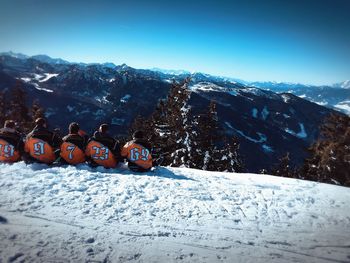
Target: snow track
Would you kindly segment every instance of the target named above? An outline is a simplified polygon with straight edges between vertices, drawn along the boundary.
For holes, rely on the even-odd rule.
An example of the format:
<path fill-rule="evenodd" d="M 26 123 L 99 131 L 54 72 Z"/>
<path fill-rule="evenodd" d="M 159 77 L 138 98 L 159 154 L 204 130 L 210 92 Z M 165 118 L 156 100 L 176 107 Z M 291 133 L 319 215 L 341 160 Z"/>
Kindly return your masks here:
<path fill-rule="evenodd" d="M 5 220 L 0 220 L 0 262 L 188 262 L 350 262 L 350 213 L 349 209 L 350 189 L 336 186 L 264 175 L 217 173 L 181 168 L 158 168 L 153 172 L 142 174 L 131 173 L 124 165 L 115 170 L 93 169 L 85 165 L 77 167 L 48 167 L 44 165 L 19 163 L 14 165 L 0 165 L 0 216 Z"/>

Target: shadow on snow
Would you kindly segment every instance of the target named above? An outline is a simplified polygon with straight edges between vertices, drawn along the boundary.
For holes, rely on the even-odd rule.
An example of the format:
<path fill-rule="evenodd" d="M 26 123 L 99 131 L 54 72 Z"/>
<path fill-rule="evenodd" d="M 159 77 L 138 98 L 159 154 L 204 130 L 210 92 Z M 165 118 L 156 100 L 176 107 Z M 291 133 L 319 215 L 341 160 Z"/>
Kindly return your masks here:
<path fill-rule="evenodd" d="M 160 177 L 178 180 L 194 180 L 183 175 L 177 174 L 165 167 L 157 166 L 153 171 L 143 172 L 136 172 L 129 170 L 128 166 L 124 163 L 119 164 L 116 168 L 112 169 L 108 169 L 101 166 L 96 167 L 92 167 L 87 164 L 81 164 L 76 166 L 64 165 L 49 165 L 38 163 L 27 164 L 27 167 L 34 171 L 39 171 L 60 169 L 65 168 L 72 167 L 80 171 L 85 170 L 85 171 L 102 173 L 105 174 L 111 174 L 134 175 L 141 176 Z"/>

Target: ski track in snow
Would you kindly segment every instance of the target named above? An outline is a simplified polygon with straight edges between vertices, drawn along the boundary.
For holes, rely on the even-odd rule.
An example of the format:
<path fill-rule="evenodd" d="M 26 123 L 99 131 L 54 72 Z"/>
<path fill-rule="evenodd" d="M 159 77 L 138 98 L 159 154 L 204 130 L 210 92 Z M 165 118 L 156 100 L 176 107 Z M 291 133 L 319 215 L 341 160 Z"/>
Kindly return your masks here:
<path fill-rule="evenodd" d="M 263 175 L 208 172 L 183 168 L 169 168 L 159 167 L 153 172 L 138 174 L 130 172 L 123 164 L 117 169 L 91 168 L 86 165 L 54 167 L 38 164 L 26 165 L 22 162 L 12 165 L 0 164 L 0 262 L 350 262 L 350 213 L 349 209 L 350 189 L 342 187 L 311 182 Z"/>

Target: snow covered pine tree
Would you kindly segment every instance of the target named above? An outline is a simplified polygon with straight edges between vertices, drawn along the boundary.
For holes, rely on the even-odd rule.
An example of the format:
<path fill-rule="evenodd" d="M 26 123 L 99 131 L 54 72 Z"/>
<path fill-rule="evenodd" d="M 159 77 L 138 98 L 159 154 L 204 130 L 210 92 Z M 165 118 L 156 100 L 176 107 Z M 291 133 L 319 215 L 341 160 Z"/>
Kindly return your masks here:
<path fill-rule="evenodd" d="M 274 167 L 271 169 L 270 174 L 283 177 L 298 178 L 300 178 L 299 174 L 298 176 L 298 171 L 292 168 L 290 164 L 290 154 L 287 152 L 284 156 L 279 159 L 279 163 Z"/>
<path fill-rule="evenodd" d="M 187 105 L 190 96 L 190 92 L 188 88 L 189 79 L 186 79 L 182 84 L 174 83 L 173 84 L 166 99 L 159 102 L 155 111 L 152 115 L 149 120 L 144 120 L 140 117 L 136 118 L 131 128 L 132 131 L 138 129 L 144 130 L 148 135 L 148 137 L 154 149 L 155 155 L 160 154 L 164 157 L 163 165 L 193 167 L 190 165 L 191 159 L 190 155 L 192 140 L 192 129 L 190 115 L 190 109 Z"/>
<path fill-rule="evenodd" d="M 145 120 L 141 117 L 136 118 L 131 128 L 131 132 L 139 129 L 147 131 L 149 141 L 151 142 L 156 153 L 161 154 L 164 158 L 163 165 L 177 167 L 182 166 L 192 168 L 202 169 L 201 170 L 238 172 L 243 170 L 242 162 L 238 153 L 239 147 L 239 142 L 234 138 L 230 143 L 226 138 L 223 142 L 222 138 L 224 138 L 218 123 L 218 119 L 215 102 L 211 102 L 206 113 L 193 117 L 191 113 L 191 109 L 188 103 L 191 92 L 188 88 L 190 80 L 186 79 L 183 84 L 174 83 L 166 99 L 160 101 L 155 111 L 149 120 Z"/>
<path fill-rule="evenodd" d="M 189 79 L 185 79 L 184 83 L 180 84 L 174 83 L 165 102 L 162 106 L 162 115 L 163 123 L 158 123 L 159 130 L 158 134 L 160 137 L 165 136 L 167 143 L 166 147 L 170 153 L 165 161 L 170 165 L 176 167 L 180 166 L 191 167 L 192 158 L 191 155 L 193 141 L 192 136 L 191 113 L 190 108 L 188 105 L 188 101 L 190 97 L 190 90 L 188 89 Z M 164 133 L 161 131 L 165 129 Z"/>
<path fill-rule="evenodd" d="M 194 168 L 205 170 L 216 171 L 218 170 L 219 163 L 221 158 L 218 146 L 220 139 L 218 119 L 216 109 L 216 105 L 214 101 L 211 101 L 207 113 L 197 115 L 195 118 L 197 126 L 195 130 L 195 139 L 196 145 L 193 156 L 195 165 Z"/>
<path fill-rule="evenodd" d="M 310 158 L 306 160 L 302 172 L 305 179 L 314 180 L 314 181 L 338 184 L 346 186 L 350 186 L 350 117 L 339 114 L 331 114 L 326 120 L 321 129 L 321 137 L 313 144 L 309 150 L 311 154 Z"/>
<path fill-rule="evenodd" d="M 8 118 L 13 120 L 17 122 L 18 126 L 21 130 L 21 132 L 28 132 L 30 129 L 31 123 L 31 119 L 29 113 L 28 107 L 26 105 L 26 94 L 22 87 L 22 83 L 18 81 L 13 89 L 12 88 L 11 94 L 11 98 L 8 110 Z"/>

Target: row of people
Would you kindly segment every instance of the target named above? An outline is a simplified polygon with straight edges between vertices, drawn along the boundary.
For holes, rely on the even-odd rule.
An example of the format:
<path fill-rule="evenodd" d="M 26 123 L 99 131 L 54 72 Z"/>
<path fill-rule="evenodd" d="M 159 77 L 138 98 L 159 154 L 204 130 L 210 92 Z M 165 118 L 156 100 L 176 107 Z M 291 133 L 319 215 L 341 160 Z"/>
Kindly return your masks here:
<path fill-rule="evenodd" d="M 31 162 L 37 162 L 49 164 L 56 162 L 74 165 L 87 162 L 93 166 L 102 166 L 106 168 L 115 168 L 119 162 L 127 160 L 129 168 L 134 171 L 142 172 L 151 169 L 154 164 L 151 152 L 151 145 L 144 139 L 144 135 L 142 131 L 136 131 L 133 135 L 133 139 L 121 147 L 118 141 L 108 134 L 108 125 L 103 123 L 90 139 L 80 128 L 79 124 L 74 122 L 69 125 L 69 134 L 61 138 L 57 133 L 50 131 L 44 118 L 38 118 L 35 122 L 35 127 L 24 139 L 16 129 L 14 121 L 10 120 L 5 121 L 4 128 L 0 129 L 0 162 L 5 162 L 10 163 L 20 161 L 21 159 L 28 163 Z"/>

